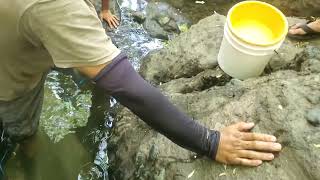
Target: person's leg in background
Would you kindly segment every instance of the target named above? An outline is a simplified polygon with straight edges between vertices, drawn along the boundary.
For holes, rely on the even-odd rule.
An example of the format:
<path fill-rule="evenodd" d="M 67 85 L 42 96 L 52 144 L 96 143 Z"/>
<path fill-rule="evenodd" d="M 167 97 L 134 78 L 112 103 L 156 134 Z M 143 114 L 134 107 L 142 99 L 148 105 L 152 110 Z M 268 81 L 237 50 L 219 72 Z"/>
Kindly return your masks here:
<path fill-rule="evenodd" d="M 288 36 L 293 39 L 302 40 L 311 40 L 320 37 L 320 19 L 317 19 L 313 21 L 309 21 L 306 23 L 299 23 L 294 25 L 289 29 Z"/>

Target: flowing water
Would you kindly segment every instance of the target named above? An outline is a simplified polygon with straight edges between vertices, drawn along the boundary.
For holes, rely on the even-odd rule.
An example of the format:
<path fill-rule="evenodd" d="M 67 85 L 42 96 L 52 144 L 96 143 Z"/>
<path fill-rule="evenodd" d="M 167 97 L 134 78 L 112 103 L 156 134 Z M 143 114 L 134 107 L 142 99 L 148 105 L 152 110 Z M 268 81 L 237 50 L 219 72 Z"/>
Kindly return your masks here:
<path fill-rule="evenodd" d="M 94 179 L 107 179 L 108 158 L 107 153 L 107 140 L 109 135 L 109 131 L 113 123 L 113 118 L 116 111 L 117 105 L 115 101 L 104 94 L 101 90 L 96 88 L 87 80 L 71 70 L 58 70 L 49 74 L 45 88 L 45 99 L 41 120 L 40 127 L 30 151 L 24 153 L 29 156 L 26 157 L 18 150 L 8 164 L 7 173 L 13 180 L 68 180 L 77 179 L 81 180 Z M 114 42 L 123 52 L 127 53 L 134 67 L 138 69 L 142 58 L 149 52 L 155 49 L 162 48 L 164 42 L 160 40 L 152 38 L 147 34 L 141 25 L 133 21 L 131 15 L 131 11 L 144 11 L 148 2 L 144 0 L 120 0 L 114 2 L 113 6 L 116 15 L 121 16 L 121 25 L 117 30 L 106 31 Z M 193 1 L 187 0 L 183 1 L 179 0 L 175 1 L 165 0 L 180 10 L 195 23 L 199 20 L 209 15 L 213 14 L 217 7 L 216 3 L 212 3 L 198 4 Z M 230 7 L 231 3 L 219 7 L 220 13 L 225 13 L 225 9 Z M 97 6 L 99 10 L 99 2 Z"/>

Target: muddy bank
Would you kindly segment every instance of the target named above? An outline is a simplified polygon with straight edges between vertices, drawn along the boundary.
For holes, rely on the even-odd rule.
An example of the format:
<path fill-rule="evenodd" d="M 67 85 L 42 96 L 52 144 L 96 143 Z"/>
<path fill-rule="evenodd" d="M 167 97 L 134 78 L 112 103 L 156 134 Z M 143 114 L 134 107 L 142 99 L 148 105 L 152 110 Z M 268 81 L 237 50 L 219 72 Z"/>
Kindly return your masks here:
<path fill-rule="evenodd" d="M 320 179 L 319 169 L 320 165 L 319 147 L 320 131 L 317 125 L 310 123 L 310 117 L 314 119 L 314 112 L 318 112 L 320 105 L 320 49 L 308 45 L 302 46 L 288 40 L 271 61 L 264 74 L 260 77 L 242 81 L 230 78 L 217 67 L 216 58 L 222 35 L 222 26 L 226 17 L 215 14 L 202 20 L 188 31 L 169 43 L 168 47 L 153 53 L 143 61 L 141 72 L 147 80 L 158 86 L 179 107 L 195 120 L 211 128 L 218 129 L 241 120 L 251 121 L 257 123 L 253 131 L 274 134 L 284 146 L 283 150 L 274 161 L 265 163 L 257 168 L 250 168 L 234 166 L 226 166 L 216 163 L 177 146 L 160 134 L 154 131 L 125 108 L 118 114 L 116 124 L 109 143 L 112 177 L 116 179 L 153 179 L 157 180 L 174 179 L 262 179 Z M 297 19 L 290 19 L 291 24 Z"/>

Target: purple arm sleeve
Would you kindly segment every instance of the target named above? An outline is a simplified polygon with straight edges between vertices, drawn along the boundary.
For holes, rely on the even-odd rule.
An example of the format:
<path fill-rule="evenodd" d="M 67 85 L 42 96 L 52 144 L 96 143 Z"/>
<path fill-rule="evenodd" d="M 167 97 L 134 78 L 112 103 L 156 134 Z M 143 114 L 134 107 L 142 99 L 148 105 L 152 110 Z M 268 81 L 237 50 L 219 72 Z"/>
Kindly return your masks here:
<path fill-rule="evenodd" d="M 113 62 L 103 69 L 94 79 L 97 85 L 101 87 L 123 105 L 130 109 L 135 114 L 149 125 L 177 144 L 183 147 L 203 155 L 207 155 L 210 159 L 215 159 L 220 139 L 220 133 L 217 131 L 209 130 L 188 117 L 171 103 L 169 101 L 160 91 L 145 81 L 134 69 L 125 55 L 121 54 L 113 60 Z"/>

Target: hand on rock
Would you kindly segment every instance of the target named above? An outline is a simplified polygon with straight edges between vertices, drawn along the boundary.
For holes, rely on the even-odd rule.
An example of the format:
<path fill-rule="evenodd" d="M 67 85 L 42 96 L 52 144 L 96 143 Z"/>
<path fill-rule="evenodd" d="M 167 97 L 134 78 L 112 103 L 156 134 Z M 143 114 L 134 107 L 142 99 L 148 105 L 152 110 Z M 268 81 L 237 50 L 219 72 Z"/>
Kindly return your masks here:
<path fill-rule="evenodd" d="M 108 24 L 110 28 L 116 28 L 120 25 L 118 17 L 117 17 L 110 12 L 110 10 L 103 10 L 100 14 L 100 16 L 101 20 L 105 20 Z"/>
<path fill-rule="evenodd" d="M 271 152 L 277 152 L 281 151 L 281 144 L 276 143 L 276 137 L 270 135 L 248 132 L 254 127 L 254 123 L 250 123 L 240 122 L 224 128 L 220 132 L 220 141 L 218 151 L 216 156 L 216 160 L 223 163 L 228 164 L 240 165 L 249 166 L 257 166 L 261 165 L 263 161 L 269 161 L 274 159 L 274 154 Z"/>

